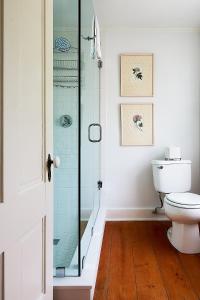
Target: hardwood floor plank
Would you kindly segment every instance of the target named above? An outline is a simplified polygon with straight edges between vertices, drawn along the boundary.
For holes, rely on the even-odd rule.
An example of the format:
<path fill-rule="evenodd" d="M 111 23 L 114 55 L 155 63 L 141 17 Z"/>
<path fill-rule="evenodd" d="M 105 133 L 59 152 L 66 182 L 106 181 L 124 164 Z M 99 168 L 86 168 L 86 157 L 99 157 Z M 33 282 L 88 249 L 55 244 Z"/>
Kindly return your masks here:
<path fill-rule="evenodd" d="M 137 300 L 137 294 L 135 282 L 135 277 L 133 265 L 132 250 L 131 242 L 132 240 L 132 232 L 128 229 L 129 225 L 124 222 L 117 222 L 113 227 L 112 240 L 110 262 L 110 268 L 108 285 L 107 300 Z"/>
<path fill-rule="evenodd" d="M 199 254 L 193 255 L 191 255 L 179 253 L 179 257 L 182 265 L 190 281 L 192 287 L 194 291 L 198 297 L 199 300 L 200 298 L 200 256 Z"/>
<path fill-rule="evenodd" d="M 144 222 L 134 222 L 134 230 L 133 232 L 136 237 L 136 241 L 133 245 L 134 269 L 136 276 L 136 281 L 138 297 L 138 300 L 167 300 L 168 298 L 162 279 L 158 264 L 155 255 L 154 251 L 151 244 L 150 239 L 147 233 L 147 226 L 151 226 L 151 223 L 146 223 L 146 226 L 144 226 Z"/>
<path fill-rule="evenodd" d="M 99 264 L 98 272 L 95 290 L 94 299 L 95 300 L 102 300 L 106 299 L 107 289 L 108 274 L 110 266 L 110 255 L 112 236 L 112 232 L 113 222 L 107 222 L 105 226 L 105 229 L 103 241 L 102 245 L 101 256 Z"/>
<path fill-rule="evenodd" d="M 178 251 L 174 248 L 170 244 L 167 238 L 166 232 L 169 225 L 168 223 L 160 222 L 154 222 L 153 227 L 148 228 L 148 231 L 151 238 L 153 244 L 156 257 L 159 264 L 160 268 L 169 299 L 174 300 L 195 300 L 199 299 L 193 290 L 189 280 L 181 264 L 179 259 L 179 255 Z"/>
<path fill-rule="evenodd" d="M 95 291 L 93 300 L 106 300 L 106 294 L 104 289 L 96 289 L 95 287 Z"/>

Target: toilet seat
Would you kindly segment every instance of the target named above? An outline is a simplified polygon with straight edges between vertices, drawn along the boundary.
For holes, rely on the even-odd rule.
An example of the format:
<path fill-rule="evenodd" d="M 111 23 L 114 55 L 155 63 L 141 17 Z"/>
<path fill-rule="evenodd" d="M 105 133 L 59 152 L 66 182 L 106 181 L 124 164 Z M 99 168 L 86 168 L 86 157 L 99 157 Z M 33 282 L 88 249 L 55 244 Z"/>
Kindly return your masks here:
<path fill-rule="evenodd" d="M 188 209 L 200 209 L 200 195 L 199 195 L 192 193 L 170 193 L 172 194 L 167 194 L 165 198 L 166 203 L 167 203 L 172 206 L 177 207 Z"/>

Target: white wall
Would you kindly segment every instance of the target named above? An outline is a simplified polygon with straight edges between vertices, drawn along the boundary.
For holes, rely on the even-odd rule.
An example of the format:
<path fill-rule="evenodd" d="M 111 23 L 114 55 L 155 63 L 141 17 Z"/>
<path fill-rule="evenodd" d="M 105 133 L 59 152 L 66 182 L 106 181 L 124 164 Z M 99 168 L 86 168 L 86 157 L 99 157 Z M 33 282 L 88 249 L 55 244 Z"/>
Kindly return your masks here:
<path fill-rule="evenodd" d="M 106 29 L 103 34 L 103 43 L 104 61 L 102 89 L 102 110 L 103 136 L 102 156 L 104 189 L 103 194 L 103 203 L 108 208 L 148 208 L 155 207 L 159 202 L 154 190 L 150 163 L 152 159 L 162 158 L 166 145 L 177 145 L 181 147 L 184 159 L 191 159 L 193 163 L 192 168 L 192 191 L 200 194 L 200 151 L 199 147 L 200 133 L 200 63 L 200 33 L 194 30 L 162 29 L 139 29 L 135 30 L 125 29 Z M 136 147 L 132 146 L 126 147 L 120 146 L 120 112 L 119 107 L 120 103 L 134 103 L 138 102 L 154 102 L 155 146 Z M 120 97 L 120 60 L 119 55 L 123 53 L 133 53 L 145 52 L 154 54 L 154 98 Z"/>

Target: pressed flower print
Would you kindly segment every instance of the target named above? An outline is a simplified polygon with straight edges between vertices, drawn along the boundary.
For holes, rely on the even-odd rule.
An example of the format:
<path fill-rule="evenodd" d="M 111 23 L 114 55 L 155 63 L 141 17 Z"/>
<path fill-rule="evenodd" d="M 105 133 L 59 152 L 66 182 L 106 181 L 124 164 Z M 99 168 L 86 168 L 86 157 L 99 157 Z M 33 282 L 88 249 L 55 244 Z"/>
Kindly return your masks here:
<path fill-rule="evenodd" d="M 121 57 L 121 96 L 128 97 L 153 97 L 153 54 L 122 54 Z"/>
<path fill-rule="evenodd" d="M 126 146 L 142 146 L 153 145 L 153 103 L 136 103 L 134 104 L 121 104 L 121 145 Z"/>
<path fill-rule="evenodd" d="M 143 120 L 142 115 L 134 115 L 133 117 L 133 121 L 135 125 L 138 130 L 143 131 Z"/>
<path fill-rule="evenodd" d="M 133 74 L 133 78 L 136 80 L 142 80 L 143 78 L 143 74 L 140 68 L 138 67 L 134 67 L 132 70 Z"/>

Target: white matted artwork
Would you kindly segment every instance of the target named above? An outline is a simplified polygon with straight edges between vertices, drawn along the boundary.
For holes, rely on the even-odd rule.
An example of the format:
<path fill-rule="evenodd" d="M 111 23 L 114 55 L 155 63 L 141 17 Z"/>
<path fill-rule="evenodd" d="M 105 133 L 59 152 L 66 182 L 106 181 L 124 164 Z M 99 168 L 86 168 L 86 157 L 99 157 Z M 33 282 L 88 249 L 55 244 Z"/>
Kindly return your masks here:
<path fill-rule="evenodd" d="M 122 54 L 121 57 L 121 96 L 144 97 L 153 97 L 153 54 Z"/>
<path fill-rule="evenodd" d="M 121 104 L 121 144 L 124 146 L 144 146 L 153 145 L 153 103 L 148 103 L 142 104 L 138 103 L 136 104 Z"/>

